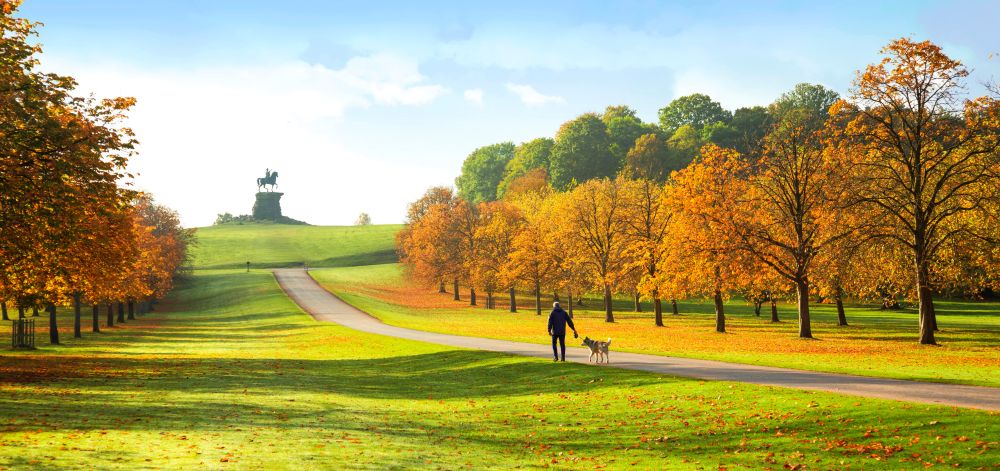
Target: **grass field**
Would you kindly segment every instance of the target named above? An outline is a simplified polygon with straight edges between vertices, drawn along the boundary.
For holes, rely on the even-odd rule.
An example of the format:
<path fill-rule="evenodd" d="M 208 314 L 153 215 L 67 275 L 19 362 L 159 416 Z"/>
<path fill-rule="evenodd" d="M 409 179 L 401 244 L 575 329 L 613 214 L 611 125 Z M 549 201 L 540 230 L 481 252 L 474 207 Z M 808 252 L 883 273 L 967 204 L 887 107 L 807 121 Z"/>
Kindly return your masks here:
<path fill-rule="evenodd" d="M 198 244 L 192 251 L 196 268 L 210 269 L 231 268 L 245 268 L 247 260 L 256 268 L 269 268 L 307 265 L 317 267 L 348 266 L 395 262 L 394 237 L 402 225 L 344 226 L 311 226 L 264 224 L 246 225 L 228 225 L 199 228 L 197 232 Z"/>
<path fill-rule="evenodd" d="M 727 334 L 715 334 L 712 304 L 699 300 L 679 302 L 680 316 L 665 315 L 666 328 L 654 328 L 650 306 L 646 305 L 643 313 L 633 313 L 631 301 L 619 300 L 614 324 L 605 323 L 603 311 L 595 311 L 601 304 L 600 299 L 586 299 L 588 309 L 576 309 L 576 319 L 581 335 L 602 338 L 613 337 L 614 350 L 710 359 L 811 370 L 919 380 L 995 386 L 1000 384 L 1000 303 L 942 301 L 936 305 L 941 329 L 937 336 L 941 346 L 921 346 L 916 342 L 917 320 L 914 311 L 885 312 L 869 306 L 848 306 L 849 327 L 837 327 L 835 310 L 830 305 L 812 305 L 814 340 L 798 339 L 795 305 L 780 305 L 781 324 L 770 324 L 768 313 L 755 318 L 751 307 L 736 299 L 727 304 Z M 397 263 L 309 271 L 318 281 L 339 296 L 390 324 L 428 331 L 546 343 L 544 311 L 542 320 L 535 315 L 533 298 L 523 297 L 519 314 L 507 313 L 506 294 L 501 292 L 497 310 L 468 307 L 467 292 L 462 292 L 463 301 L 453 301 L 451 296 L 404 281 Z"/>
<path fill-rule="evenodd" d="M 0 363 L 0 468 L 240 468 L 244 469 L 525 467 L 661 469 L 793 467 L 855 469 L 910 467 L 923 463 L 983 469 L 995 465 L 1000 427 L 996 414 L 721 382 L 706 382 L 628 371 L 462 350 L 371 335 L 312 321 L 285 298 L 266 271 L 200 270 L 153 313 L 101 334 L 32 352 L 2 352 Z"/>

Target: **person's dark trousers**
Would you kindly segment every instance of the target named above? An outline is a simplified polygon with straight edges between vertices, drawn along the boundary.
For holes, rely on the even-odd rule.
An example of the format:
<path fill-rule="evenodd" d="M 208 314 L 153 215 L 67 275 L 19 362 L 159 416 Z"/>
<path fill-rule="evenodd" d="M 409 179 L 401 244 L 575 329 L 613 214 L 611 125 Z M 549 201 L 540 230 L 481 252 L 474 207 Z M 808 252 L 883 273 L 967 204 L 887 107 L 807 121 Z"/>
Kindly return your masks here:
<path fill-rule="evenodd" d="M 561 349 L 561 359 L 565 362 L 565 351 L 566 353 L 565 339 L 566 337 L 564 333 L 563 335 L 552 335 L 552 345 L 553 353 L 556 360 L 560 359 L 559 351 L 557 349 L 557 340 L 560 345 Z"/>

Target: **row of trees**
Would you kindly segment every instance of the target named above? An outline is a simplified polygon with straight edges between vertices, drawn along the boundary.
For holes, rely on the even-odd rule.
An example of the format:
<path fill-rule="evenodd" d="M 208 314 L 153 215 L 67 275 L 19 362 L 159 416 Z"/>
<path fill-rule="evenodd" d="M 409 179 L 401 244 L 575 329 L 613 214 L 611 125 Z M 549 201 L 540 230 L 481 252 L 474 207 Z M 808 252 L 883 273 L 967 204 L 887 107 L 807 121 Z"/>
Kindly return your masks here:
<path fill-rule="evenodd" d="M 176 214 L 125 185 L 127 160 L 132 154 L 136 143 L 131 130 L 123 125 L 125 114 L 135 103 L 132 98 L 96 99 L 73 96 L 75 82 L 69 77 L 37 71 L 39 46 L 32 41 L 37 25 L 15 15 L 19 1 L 0 0 L 0 145 L 0 308 L 4 320 L 9 318 L 8 310 L 16 308 L 22 318 L 27 310 L 48 309 L 50 317 L 50 340 L 59 343 L 54 306 L 73 305 L 75 309 L 75 336 L 81 336 L 81 305 L 86 302 L 94 306 L 93 330 L 99 330 L 97 305 L 108 305 L 108 324 L 113 324 L 112 303 L 118 303 L 118 320 L 123 322 L 125 306 L 132 318 L 136 301 L 147 302 L 162 296 L 171 288 L 173 277 L 182 267 L 194 232 L 181 228 Z"/>
<path fill-rule="evenodd" d="M 700 295 L 715 299 L 717 331 L 725 331 L 724 298 L 737 292 L 756 305 L 793 293 L 798 302 L 799 336 L 810 337 L 809 295 L 836 301 L 841 324 L 846 324 L 842 301 L 846 295 L 882 299 L 887 307 L 904 295 L 918 301 L 921 343 L 934 344 L 937 327 L 933 294 L 961 289 L 971 294 L 997 288 L 1000 278 L 1000 102 L 996 93 L 970 100 L 963 97 L 966 69 L 931 43 L 899 39 L 884 47 L 882 60 L 860 72 L 847 100 L 818 85 L 801 84 L 765 108 L 744 108 L 731 115 L 702 94 L 682 98 L 660 111 L 660 127 L 641 123 L 631 144 L 615 140 L 634 114 L 624 107 L 609 107 L 604 116 L 586 115 L 564 124 L 554 140 L 538 139 L 516 147 L 503 143 L 478 149 L 466 160 L 456 196 L 445 188 L 434 188 L 411 206 L 407 226 L 397 241 L 402 260 L 415 278 L 437 283 L 468 284 L 475 304 L 475 287 L 486 291 L 488 308 L 496 291 L 509 290 L 513 310 L 517 286 L 531 287 L 537 300 L 544 288 L 574 293 L 602 292 L 608 322 L 613 321 L 611 298 L 614 293 L 636 293 L 653 300 L 656 325 L 663 325 L 661 300 Z M 699 146 L 688 162 L 682 153 L 684 139 Z"/>

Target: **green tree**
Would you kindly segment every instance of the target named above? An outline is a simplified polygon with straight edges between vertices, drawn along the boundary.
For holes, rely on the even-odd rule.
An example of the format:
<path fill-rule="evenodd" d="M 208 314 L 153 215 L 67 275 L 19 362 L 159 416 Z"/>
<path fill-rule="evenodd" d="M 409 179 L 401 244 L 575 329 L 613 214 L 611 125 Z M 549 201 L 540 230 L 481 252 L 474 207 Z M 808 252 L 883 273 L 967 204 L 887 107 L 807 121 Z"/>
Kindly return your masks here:
<path fill-rule="evenodd" d="M 551 152 L 554 142 L 552 138 L 538 138 L 527 142 L 522 143 L 515 148 L 513 159 L 506 164 L 503 178 L 497 188 L 497 197 L 502 198 L 508 191 L 512 182 L 520 178 L 530 171 L 537 169 L 543 169 L 548 170 Z"/>
<path fill-rule="evenodd" d="M 667 133 L 672 134 L 685 125 L 690 125 L 699 130 L 707 125 L 717 122 L 728 123 L 732 117 L 730 112 L 722 108 L 721 104 L 712 100 L 709 96 L 702 94 L 693 94 L 675 99 L 667 106 L 659 110 L 660 125 Z"/>
<path fill-rule="evenodd" d="M 762 106 L 740 108 L 735 111 L 730 125 L 736 133 L 735 149 L 742 155 L 756 161 L 760 154 L 763 140 L 772 126 L 773 120 L 767 108 Z"/>
<path fill-rule="evenodd" d="M 652 131 L 637 117 L 635 110 L 623 105 L 618 106 L 608 106 L 601 118 L 607 128 L 610 141 L 610 150 L 617 161 L 619 166 L 623 165 L 627 154 L 640 136 Z"/>
<path fill-rule="evenodd" d="M 840 99 L 839 95 L 835 92 L 817 84 L 799 83 L 792 90 L 781 95 L 770 107 L 771 112 L 778 120 L 787 112 L 798 109 L 806 111 L 809 116 L 813 116 L 817 119 L 825 119 L 829 114 L 830 107 Z"/>
<path fill-rule="evenodd" d="M 459 196 L 473 204 L 497 200 L 497 188 L 503 177 L 507 163 L 513 159 L 515 147 L 510 141 L 477 148 L 464 161 L 461 174 L 455 181 Z"/>
<path fill-rule="evenodd" d="M 635 179 L 646 179 L 661 182 L 665 181 L 672 170 L 676 170 L 672 165 L 670 152 L 665 141 L 655 134 L 649 133 L 639 137 L 627 154 L 625 164 L 622 170 L 624 176 Z"/>
<path fill-rule="evenodd" d="M 582 182 L 596 178 L 613 176 L 617 170 L 617 162 L 610 150 L 610 141 L 605 123 L 595 113 L 587 113 L 563 124 L 557 133 L 550 160 L 550 178 L 553 187 L 558 190 L 568 189 L 576 182 Z"/>
<path fill-rule="evenodd" d="M 667 141 L 668 149 L 668 171 L 673 171 L 682 169 L 691 163 L 698 154 L 704 142 L 700 133 L 693 125 L 684 125 L 677 129 Z"/>

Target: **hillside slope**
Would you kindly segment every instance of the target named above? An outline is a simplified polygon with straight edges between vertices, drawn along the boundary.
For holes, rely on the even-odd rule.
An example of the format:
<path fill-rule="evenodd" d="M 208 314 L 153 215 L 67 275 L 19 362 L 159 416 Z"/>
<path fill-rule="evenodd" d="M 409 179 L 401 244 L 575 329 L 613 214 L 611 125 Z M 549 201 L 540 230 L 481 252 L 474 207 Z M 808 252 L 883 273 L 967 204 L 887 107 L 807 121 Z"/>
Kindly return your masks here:
<path fill-rule="evenodd" d="M 192 250 L 194 268 L 202 269 L 242 268 L 249 260 L 254 268 L 266 268 L 308 265 L 318 267 L 340 267 L 395 262 L 394 237 L 403 225 L 343 226 L 305 226 L 253 224 L 249 225 L 228 225 L 199 228 L 197 232 L 198 244 Z"/>

